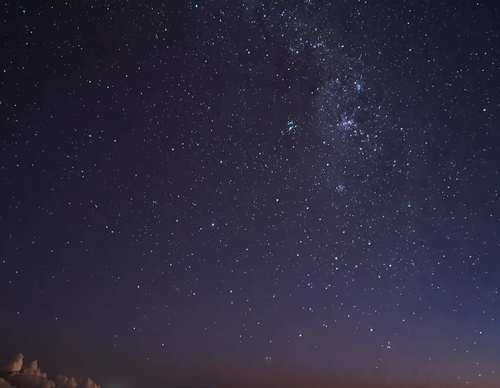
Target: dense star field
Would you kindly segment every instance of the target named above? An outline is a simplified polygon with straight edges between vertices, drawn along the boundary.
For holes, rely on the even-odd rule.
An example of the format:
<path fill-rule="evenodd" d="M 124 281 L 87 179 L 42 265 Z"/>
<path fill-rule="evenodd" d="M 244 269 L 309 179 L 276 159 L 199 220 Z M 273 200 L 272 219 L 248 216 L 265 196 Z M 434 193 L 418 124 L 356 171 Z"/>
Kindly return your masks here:
<path fill-rule="evenodd" d="M 256 0 L 142 1 L 3 1 L 0 10 L 0 355 L 6 360 L 20 351 L 41 361 L 49 374 L 58 371 L 92 377 L 100 386 L 113 388 L 230 387 L 491 387 L 500 385 L 500 39 L 500 13 L 495 1 Z"/>

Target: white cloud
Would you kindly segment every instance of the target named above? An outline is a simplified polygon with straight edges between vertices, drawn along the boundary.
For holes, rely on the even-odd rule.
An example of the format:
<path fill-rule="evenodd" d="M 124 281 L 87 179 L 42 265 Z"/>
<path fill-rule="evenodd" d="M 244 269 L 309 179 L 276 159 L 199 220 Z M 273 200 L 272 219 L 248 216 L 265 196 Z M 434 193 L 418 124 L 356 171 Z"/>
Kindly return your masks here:
<path fill-rule="evenodd" d="M 83 381 L 78 381 L 73 377 L 67 377 L 63 375 L 59 375 L 54 379 L 48 378 L 46 374 L 41 371 L 36 360 L 31 361 L 27 366 L 23 368 L 24 355 L 20 352 L 11 362 L 7 363 L 5 369 L 11 373 L 3 379 L 0 378 L 0 388 L 78 388 L 101 388 L 90 379 L 87 379 Z"/>

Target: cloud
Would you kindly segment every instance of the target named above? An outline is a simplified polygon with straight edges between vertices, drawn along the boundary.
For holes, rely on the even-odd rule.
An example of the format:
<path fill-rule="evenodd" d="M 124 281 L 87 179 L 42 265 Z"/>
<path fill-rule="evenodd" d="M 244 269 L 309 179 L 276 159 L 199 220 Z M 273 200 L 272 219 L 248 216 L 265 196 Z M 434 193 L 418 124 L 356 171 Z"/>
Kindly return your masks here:
<path fill-rule="evenodd" d="M 8 388 L 12 387 L 7 381 L 2 378 L 0 378 L 0 388 Z"/>
<path fill-rule="evenodd" d="M 34 360 L 29 363 L 23 368 L 24 355 L 20 353 L 14 357 L 12 361 L 6 364 L 2 369 L 7 371 L 1 379 L 0 377 L 0 388 L 87 388 L 101 388 L 89 378 L 82 381 L 78 381 L 73 377 L 68 377 L 63 375 L 59 375 L 53 379 L 47 377 L 46 373 L 43 373 L 38 366 L 37 360 Z"/>
<path fill-rule="evenodd" d="M 24 357 L 22 353 L 18 353 L 10 363 L 8 363 L 7 369 L 10 371 L 14 372 L 18 372 L 21 370 L 23 363 L 23 359 Z"/>

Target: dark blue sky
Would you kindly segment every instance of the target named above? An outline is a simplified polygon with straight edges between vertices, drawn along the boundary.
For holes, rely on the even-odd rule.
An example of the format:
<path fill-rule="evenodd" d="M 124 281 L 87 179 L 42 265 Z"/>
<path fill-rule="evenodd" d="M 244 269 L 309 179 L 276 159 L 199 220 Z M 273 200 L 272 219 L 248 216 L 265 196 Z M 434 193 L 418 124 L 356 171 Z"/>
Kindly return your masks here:
<path fill-rule="evenodd" d="M 68 2 L 2 2 L 0 27 L 0 356 L 8 358 L 21 350 L 28 358 L 38 358 L 48 371 L 89 375 L 104 387 L 210 386 L 214 387 L 291 385 L 326 387 L 336 382 L 409 384 L 489 387 L 499 383 L 500 250 L 499 13 L 493 2 L 373 1 L 256 1 L 141 2 L 88 0 Z"/>

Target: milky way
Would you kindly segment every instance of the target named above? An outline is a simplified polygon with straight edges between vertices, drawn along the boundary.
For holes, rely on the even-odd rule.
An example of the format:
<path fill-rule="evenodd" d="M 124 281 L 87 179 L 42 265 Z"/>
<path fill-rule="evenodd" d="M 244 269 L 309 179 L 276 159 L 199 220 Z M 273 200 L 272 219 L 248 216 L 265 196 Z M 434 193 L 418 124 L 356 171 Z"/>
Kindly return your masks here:
<path fill-rule="evenodd" d="M 90 375 L 103 385 L 119 382 L 124 386 L 186 385 L 249 386 L 307 381 L 300 386 L 327 386 L 339 382 L 487 386 L 499 384 L 500 245 L 499 43 L 498 8 L 492 2 L 370 1 L 254 1 L 142 2 L 90 0 L 36 4 L 5 1 L 2 6 L 0 73 L 0 296 L 1 357 L 22 351 L 53 363 L 54 369 Z"/>

